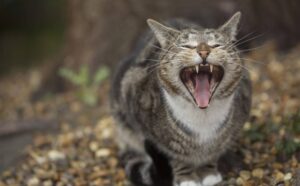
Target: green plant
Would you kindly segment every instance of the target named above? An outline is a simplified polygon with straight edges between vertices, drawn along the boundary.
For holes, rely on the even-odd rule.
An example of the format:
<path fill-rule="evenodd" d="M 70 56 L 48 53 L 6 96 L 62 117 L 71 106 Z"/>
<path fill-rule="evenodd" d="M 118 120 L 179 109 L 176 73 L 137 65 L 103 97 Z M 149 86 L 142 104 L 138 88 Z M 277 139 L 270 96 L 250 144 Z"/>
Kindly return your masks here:
<path fill-rule="evenodd" d="M 300 109 L 296 114 L 292 115 L 286 122 L 287 128 L 288 126 L 289 131 L 295 134 L 299 134 L 300 132 Z"/>
<path fill-rule="evenodd" d="M 299 111 L 295 114 L 291 115 L 291 116 L 286 118 L 283 122 L 283 124 L 285 127 L 285 135 L 284 135 L 282 140 L 278 141 L 275 145 L 277 151 L 287 156 L 289 156 L 296 152 L 300 150 L 300 144 L 299 137 L 297 140 L 297 135 L 299 135 L 300 129 L 300 111 Z"/>
<path fill-rule="evenodd" d="M 285 138 L 282 140 L 277 142 L 275 145 L 277 151 L 284 154 L 285 155 L 289 156 L 293 154 L 295 152 L 300 149 L 300 143 L 291 138 Z"/>
<path fill-rule="evenodd" d="M 80 99 L 86 104 L 92 106 L 96 104 L 98 99 L 97 92 L 99 85 L 104 80 L 109 76 L 109 70 L 107 67 L 103 67 L 98 69 L 92 77 L 91 74 L 87 65 L 82 65 L 77 73 L 72 70 L 68 68 L 63 68 L 59 69 L 59 75 L 66 79 L 76 86 L 77 88 L 77 94 Z"/>
<path fill-rule="evenodd" d="M 246 131 L 246 136 L 252 141 L 250 142 L 263 141 L 265 138 L 265 134 L 263 133 L 263 129 L 265 128 L 262 128 L 266 126 L 263 125 L 254 125 L 256 126 L 252 126 L 249 130 Z"/>

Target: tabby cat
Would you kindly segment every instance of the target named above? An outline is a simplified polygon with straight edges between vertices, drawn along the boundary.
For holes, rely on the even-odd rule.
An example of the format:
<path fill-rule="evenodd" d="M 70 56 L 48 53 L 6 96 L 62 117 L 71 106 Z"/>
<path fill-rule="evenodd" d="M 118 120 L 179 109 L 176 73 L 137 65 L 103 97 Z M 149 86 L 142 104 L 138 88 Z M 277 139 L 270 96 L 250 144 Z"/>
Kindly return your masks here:
<path fill-rule="evenodd" d="M 251 103 L 251 86 L 248 75 L 239 56 L 239 51 L 235 48 L 238 24 L 242 13 L 238 12 L 223 25 L 216 29 L 204 28 L 185 20 L 175 20 L 168 22 L 164 25 L 151 19 L 147 20 L 150 30 L 143 37 L 130 57 L 121 63 L 113 80 L 111 94 L 111 104 L 112 112 L 117 124 L 118 139 L 121 155 L 121 159 L 127 175 L 133 185 L 140 186 L 212 186 L 222 181 L 222 177 L 216 167 L 218 158 L 230 147 L 248 117 Z"/>

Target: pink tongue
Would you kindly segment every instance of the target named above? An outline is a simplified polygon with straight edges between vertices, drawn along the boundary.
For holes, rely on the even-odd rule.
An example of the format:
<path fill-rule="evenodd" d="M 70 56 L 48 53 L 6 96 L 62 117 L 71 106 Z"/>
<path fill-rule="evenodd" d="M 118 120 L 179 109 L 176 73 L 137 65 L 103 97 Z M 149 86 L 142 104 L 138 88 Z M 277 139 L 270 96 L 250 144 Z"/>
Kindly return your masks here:
<path fill-rule="evenodd" d="M 209 79 L 207 74 L 202 73 L 195 75 L 195 84 L 196 82 L 194 93 L 194 97 L 198 105 L 198 107 L 203 108 L 207 107 L 209 103 L 210 95 L 211 97 L 210 88 Z"/>

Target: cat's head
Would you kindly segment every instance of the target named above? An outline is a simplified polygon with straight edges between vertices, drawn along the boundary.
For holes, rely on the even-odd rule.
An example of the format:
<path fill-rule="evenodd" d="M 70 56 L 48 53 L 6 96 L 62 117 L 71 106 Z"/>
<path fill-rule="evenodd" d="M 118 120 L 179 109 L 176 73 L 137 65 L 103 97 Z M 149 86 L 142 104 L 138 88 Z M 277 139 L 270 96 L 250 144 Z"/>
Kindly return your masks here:
<path fill-rule="evenodd" d="M 237 12 L 223 25 L 216 29 L 204 29 L 191 24 L 191 28 L 180 30 L 163 25 L 153 20 L 149 19 L 147 22 L 154 33 L 160 45 L 160 64 L 158 70 L 158 76 L 163 87 L 170 94 L 176 96 L 182 96 L 186 99 L 200 108 L 204 108 L 208 107 L 211 100 L 223 98 L 231 95 L 240 80 L 242 72 L 242 66 L 237 52 L 234 45 L 236 39 L 238 24 L 241 16 L 241 12 Z"/>

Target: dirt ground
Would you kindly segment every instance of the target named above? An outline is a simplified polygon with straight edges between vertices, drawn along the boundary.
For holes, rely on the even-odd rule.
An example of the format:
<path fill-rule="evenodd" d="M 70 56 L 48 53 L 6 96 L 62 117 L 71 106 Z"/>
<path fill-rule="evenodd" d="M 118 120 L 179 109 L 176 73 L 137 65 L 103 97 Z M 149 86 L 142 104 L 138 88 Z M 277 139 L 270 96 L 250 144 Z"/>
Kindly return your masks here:
<path fill-rule="evenodd" d="M 0 167 L 1 173 L 0 186 L 9 185 L 41 185 L 45 186 L 58 185 L 84 185 L 119 186 L 128 185 L 125 176 L 124 171 L 119 165 L 117 156 L 118 150 L 114 141 L 114 123 L 109 113 L 108 99 L 109 80 L 105 81 L 99 89 L 99 105 L 93 107 L 84 105 L 72 91 L 54 95 L 50 93 L 41 100 L 33 101 L 30 96 L 40 85 L 41 74 L 38 68 L 14 74 L 0 80 Z M 221 166 L 225 180 L 221 185 L 242 185 L 246 186 L 269 185 L 287 186 L 292 185 L 300 184 L 300 116 L 300 46 L 286 52 L 278 51 L 272 41 L 266 43 L 243 56 L 245 63 L 244 68 L 248 69 L 251 75 L 254 90 L 251 117 L 245 126 L 237 143 L 223 159 L 228 162 Z M 22 128 L 21 133 L 17 128 Z"/>

